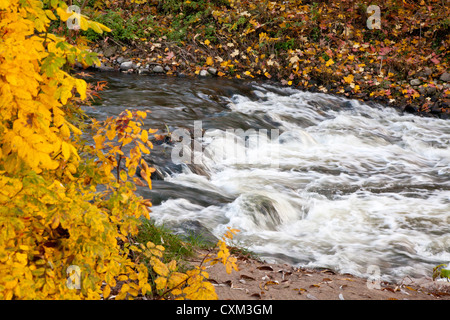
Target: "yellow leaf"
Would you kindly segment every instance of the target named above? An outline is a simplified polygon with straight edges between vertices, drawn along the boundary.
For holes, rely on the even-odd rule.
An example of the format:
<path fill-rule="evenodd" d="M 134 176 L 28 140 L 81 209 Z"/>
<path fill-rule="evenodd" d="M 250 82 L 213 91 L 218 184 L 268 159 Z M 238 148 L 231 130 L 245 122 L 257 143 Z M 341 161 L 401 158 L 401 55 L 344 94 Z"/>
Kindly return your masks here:
<path fill-rule="evenodd" d="M 51 10 L 45 10 L 45 12 L 48 18 L 52 20 L 56 20 L 57 19 L 56 17 Z"/>
<path fill-rule="evenodd" d="M 66 21 L 72 16 L 72 12 L 67 12 L 61 8 L 58 7 L 56 10 L 58 15 L 60 16 L 61 20 L 65 22 Z"/>
<path fill-rule="evenodd" d="M 210 42 L 207 38 L 204 42 L 205 45 L 209 46 Z"/>
<path fill-rule="evenodd" d="M 80 20 L 79 19 L 80 23 L 80 28 L 84 31 L 88 30 L 89 28 L 89 23 L 87 19 L 80 15 L 79 14 Z"/>
<path fill-rule="evenodd" d="M 213 65 L 213 58 L 209 56 L 206 61 L 206 64 L 209 65 Z"/>
<path fill-rule="evenodd" d="M 343 78 L 345 82 L 349 84 L 353 82 L 354 76 L 351 74 Z"/>
<path fill-rule="evenodd" d="M 145 130 L 143 130 L 141 134 L 141 138 L 142 142 L 146 143 L 148 139 L 148 132 Z"/>
<path fill-rule="evenodd" d="M 63 137 L 68 138 L 70 137 L 70 132 L 69 127 L 65 124 L 63 124 L 60 128 L 60 132 Z"/>
<path fill-rule="evenodd" d="M 80 79 L 75 79 L 75 82 L 76 88 L 79 94 L 81 99 L 84 100 L 86 99 L 86 94 L 87 84 L 84 80 Z"/>
<path fill-rule="evenodd" d="M 68 160 L 70 157 L 70 148 L 69 144 L 64 141 L 63 140 L 61 147 L 61 151 L 63 156 L 65 160 Z"/>
<path fill-rule="evenodd" d="M 108 285 L 106 285 L 103 290 L 103 298 L 105 299 L 109 297 L 111 290 L 110 286 Z"/>
<path fill-rule="evenodd" d="M 177 272 L 173 272 L 168 280 L 168 287 L 171 288 L 171 289 L 181 285 L 182 283 L 186 281 L 188 277 L 186 274 Z M 175 294 L 173 291 L 171 292 Z"/>
<path fill-rule="evenodd" d="M 156 286 L 157 290 L 161 290 L 165 288 L 167 283 L 167 278 L 165 277 L 158 277 L 155 281 Z"/>
<path fill-rule="evenodd" d="M 138 110 L 137 112 L 136 112 L 138 116 L 144 119 L 147 117 L 147 112 Z"/>
<path fill-rule="evenodd" d="M 333 64 L 334 64 L 333 58 L 332 60 L 331 58 L 326 62 L 326 66 L 328 67 Z"/>
<path fill-rule="evenodd" d="M 52 222 L 51 224 L 51 228 L 54 229 L 55 229 L 59 226 L 60 222 L 60 221 L 59 217 L 55 217 Z"/>
<path fill-rule="evenodd" d="M 120 179 L 125 182 L 127 181 L 127 173 L 123 170 L 121 171 L 120 172 Z"/>
<path fill-rule="evenodd" d="M 152 258 L 151 261 L 153 268 L 154 271 L 159 275 L 165 277 L 167 277 L 169 273 L 169 270 L 166 264 L 165 264 L 160 260 L 156 258 Z"/>
<path fill-rule="evenodd" d="M 251 73 L 250 71 L 245 71 L 245 73 L 244 74 L 253 78 L 254 77 Z"/>
<path fill-rule="evenodd" d="M 145 154 L 149 154 L 150 152 L 143 144 L 138 141 L 137 142 L 139 146 L 141 151 Z"/>
<path fill-rule="evenodd" d="M 116 131 L 113 129 L 109 130 L 108 130 L 106 134 L 106 136 L 107 136 L 109 140 L 113 140 L 114 139 L 116 135 Z"/>
<path fill-rule="evenodd" d="M 175 260 L 171 260 L 169 264 L 167 265 L 170 271 L 175 271 L 176 269 L 176 262 Z"/>

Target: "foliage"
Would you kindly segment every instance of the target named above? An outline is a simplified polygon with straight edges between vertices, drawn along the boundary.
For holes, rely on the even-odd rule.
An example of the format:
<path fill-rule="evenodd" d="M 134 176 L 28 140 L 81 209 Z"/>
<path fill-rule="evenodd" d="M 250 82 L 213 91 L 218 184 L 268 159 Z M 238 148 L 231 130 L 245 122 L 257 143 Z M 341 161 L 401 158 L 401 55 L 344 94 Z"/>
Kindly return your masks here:
<path fill-rule="evenodd" d="M 135 183 L 146 184 L 151 188 L 151 169 L 140 156 L 149 152 L 152 146 L 150 136 L 156 131 L 142 128 L 142 121 L 148 114 L 143 111 L 124 111 L 117 119 L 110 118 L 101 124 L 92 119 L 93 143 L 85 142 L 78 122 L 83 114 L 78 105 L 96 93 L 84 80 L 66 72 L 76 62 L 86 65 L 99 62 L 95 55 L 79 46 L 70 44 L 66 39 L 47 32 L 51 20 L 67 21 L 76 17 L 82 30 L 92 29 L 100 33 L 110 29 L 81 15 L 74 16 L 66 11 L 67 5 L 60 0 L 38 1 L 2 0 L 0 4 L 0 233 L 0 299 L 107 299 L 114 293 L 117 300 L 152 294 L 152 286 L 160 290 L 165 279 L 165 287 L 181 286 L 179 280 L 184 279 L 182 298 L 215 298 L 215 292 L 205 280 L 208 275 L 199 267 L 184 274 L 177 272 L 175 261 L 166 264 L 159 260 L 164 248 L 150 243 L 140 246 L 135 244 L 133 238 L 138 232 L 141 219 L 148 219 L 150 202 L 135 194 Z M 135 253 L 141 253 L 151 258 L 153 269 L 160 277 L 155 283 L 149 282 L 149 271 L 144 263 L 134 259 Z M 138 167 L 145 183 L 134 175 Z M 97 91 L 104 85 L 98 84 Z"/>
<path fill-rule="evenodd" d="M 450 266 L 445 264 L 440 264 L 433 269 L 433 280 L 435 280 L 437 278 L 446 278 L 448 282 L 449 280 L 450 282 L 450 270 L 445 268 Z"/>
<path fill-rule="evenodd" d="M 222 238 L 217 243 L 218 250 L 216 256 L 212 258 L 210 256 L 211 250 L 205 256 L 199 266 L 184 273 L 178 272 L 178 267 L 175 259 L 167 263 L 162 262 L 164 248 L 151 242 L 147 242 L 145 247 L 142 243 L 140 247 L 144 250 L 144 254 L 150 261 L 155 277 L 156 291 L 160 299 L 165 298 L 174 298 L 178 300 L 186 299 L 193 300 L 204 300 L 217 299 L 217 295 L 213 286 L 208 280 L 209 276 L 203 263 L 210 262 L 210 266 L 219 262 L 223 263 L 226 268 L 226 273 L 231 273 L 233 269 L 237 271 L 236 258 L 231 256 L 226 243 L 227 239 L 232 239 L 234 234 L 240 230 L 228 228 L 228 230 Z"/>
<path fill-rule="evenodd" d="M 98 13 L 92 14 L 92 20 L 108 26 L 112 31 L 108 35 L 118 42 L 127 43 L 132 43 L 133 41 L 146 36 L 148 32 L 146 31 L 152 24 L 152 20 L 151 16 L 142 16 L 138 13 L 128 16 L 126 14 L 123 10 L 113 11 L 110 10 L 102 14 Z M 101 35 L 91 30 L 86 31 L 84 34 L 89 41 L 95 41 L 101 38 Z"/>
<path fill-rule="evenodd" d="M 170 65 L 173 72 L 187 65 L 193 74 L 210 67 L 217 69 L 217 76 L 253 79 L 257 78 L 277 80 L 286 85 L 294 85 L 299 87 L 361 98 L 370 98 L 404 105 L 410 103 L 420 104 L 425 112 L 431 105 L 429 94 L 419 93 L 419 88 L 408 83 L 415 78 L 421 79 L 421 92 L 436 92 L 439 98 L 448 99 L 450 90 L 437 80 L 442 73 L 448 71 L 450 60 L 448 44 L 450 40 L 448 12 L 448 2 L 431 0 L 405 1 L 382 0 L 375 3 L 380 9 L 381 29 L 369 29 L 366 24 L 371 15 L 366 9 L 374 3 L 365 0 L 327 1 L 269 1 L 265 0 L 193 1 L 145 1 L 138 4 L 124 0 L 107 0 L 107 10 L 116 11 L 123 8 L 133 16 L 137 10 L 143 14 L 152 15 L 152 22 L 141 37 L 136 42 L 136 48 L 145 53 L 153 63 Z M 355 77 L 350 83 L 343 78 L 351 75 Z"/>

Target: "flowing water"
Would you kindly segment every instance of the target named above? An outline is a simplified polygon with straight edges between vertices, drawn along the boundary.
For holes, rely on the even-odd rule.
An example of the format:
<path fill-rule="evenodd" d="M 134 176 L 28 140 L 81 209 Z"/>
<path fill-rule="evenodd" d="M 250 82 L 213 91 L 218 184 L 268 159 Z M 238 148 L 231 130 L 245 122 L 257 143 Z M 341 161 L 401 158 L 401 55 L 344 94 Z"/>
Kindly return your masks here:
<path fill-rule="evenodd" d="M 241 82 L 213 79 L 164 78 L 117 74 L 96 74 L 96 80 L 107 80 L 110 87 L 101 94 L 102 100 L 89 114 L 99 119 L 118 114 L 127 108 L 152 111 L 144 126 L 164 130 L 166 125 L 173 132 L 185 128 L 193 129 L 200 124 L 204 134 L 196 140 L 202 143 L 203 152 L 196 153 L 195 164 L 181 164 L 175 160 L 172 151 L 181 144 L 156 144 L 148 161 L 157 167 L 164 179 L 154 180 L 152 191 L 140 190 L 143 195 L 154 200 L 151 217 L 181 233 L 198 232 L 219 238 L 229 226 L 240 230 L 235 239 L 238 244 L 256 253 L 269 262 L 284 262 L 300 266 L 327 268 L 360 276 L 369 276 L 373 270 L 379 270 L 381 279 L 390 281 L 408 277 L 430 276 L 435 265 L 450 262 L 450 121 L 399 114 L 397 110 L 323 94 L 311 93 L 259 83 Z M 236 129 L 248 130 L 243 138 Z M 253 139 L 255 135 L 266 139 Z M 255 129 L 254 136 L 249 129 Z"/>

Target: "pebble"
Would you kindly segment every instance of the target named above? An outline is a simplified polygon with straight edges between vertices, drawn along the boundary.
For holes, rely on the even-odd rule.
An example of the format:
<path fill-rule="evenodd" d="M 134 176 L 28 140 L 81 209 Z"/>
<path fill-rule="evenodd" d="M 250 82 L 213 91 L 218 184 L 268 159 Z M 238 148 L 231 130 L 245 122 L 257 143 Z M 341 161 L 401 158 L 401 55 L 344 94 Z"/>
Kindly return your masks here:
<path fill-rule="evenodd" d="M 117 49 L 117 47 L 116 46 L 113 46 L 106 48 L 103 53 L 106 58 L 110 58 L 111 57 L 116 53 Z"/>
<path fill-rule="evenodd" d="M 440 79 L 441 81 L 450 82 L 450 73 L 446 72 L 444 72 L 440 77 Z"/>
<path fill-rule="evenodd" d="M 162 66 L 158 65 L 154 66 L 156 67 L 153 67 L 152 71 L 155 73 L 164 73 L 164 70 Z"/>
<path fill-rule="evenodd" d="M 209 75 L 208 71 L 206 70 L 201 70 L 199 74 L 201 77 L 205 77 Z"/>
<path fill-rule="evenodd" d="M 212 75 L 216 75 L 217 73 L 217 69 L 212 67 L 210 67 L 209 69 L 208 67 L 208 71 L 207 69 L 208 73 L 210 73 Z"/>
<path fill-rule="evenodd" d="M 130 61 L 125 61 L 120 64 L 120 69 L 123 70 L 127 70 L 136 68 L 136 64 L 135 66 L 134 62 Z"/>
<path fill-rule="evenodd" d="M 410 85 L 415 86 L 419 86 L 421 84 L 421 80 L 419 79 L 413 79 L 410 81 Z"/>

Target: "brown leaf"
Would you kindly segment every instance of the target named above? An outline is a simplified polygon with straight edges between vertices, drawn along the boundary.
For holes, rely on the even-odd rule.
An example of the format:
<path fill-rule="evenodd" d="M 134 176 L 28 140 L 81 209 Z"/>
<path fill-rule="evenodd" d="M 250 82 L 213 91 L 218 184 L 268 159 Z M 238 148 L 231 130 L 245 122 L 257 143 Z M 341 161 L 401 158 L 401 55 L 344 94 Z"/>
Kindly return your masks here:
<path fill-rule="evenodd" d="M 262 298 L 262 297 L 260 293 L 254 293 L 249 296 L 254 297 L 260 299 Z"/>
<path fill-rule="evenodd" d="M 257 267 L 257 269 L 265 271 L 273 271 L 273 268 L 269 266 L 259 266 L 261 267 Z"/>

